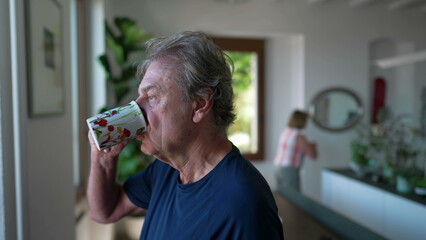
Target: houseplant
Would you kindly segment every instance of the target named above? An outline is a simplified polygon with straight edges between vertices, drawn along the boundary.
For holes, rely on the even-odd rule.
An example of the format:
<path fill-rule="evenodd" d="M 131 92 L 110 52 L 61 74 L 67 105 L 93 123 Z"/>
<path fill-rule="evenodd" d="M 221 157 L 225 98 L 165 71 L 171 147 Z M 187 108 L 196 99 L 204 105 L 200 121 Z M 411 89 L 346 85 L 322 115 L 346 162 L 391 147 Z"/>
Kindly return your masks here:
<path fill-rule="evenodd" d="M 362 141 L 363 140 L 356 138 L 358 139 L 354 139 L 351 143 L 351 150 L 352 156 L 350 164 L 351 169 L 356 173 L 357 177 L 363 178 L 369 171 L 369 165 L 371 161 L 368 156 L 368 145 Z"/>
<path fill-rule="evenodd" d="M 426 177 L 421 178 L 417 179 L 416 180 L 414 184 L 415 190 L 414 188 L 415 193 L 422 196 L 426 196 Z"/>
<path fill-rule="evenodd" d="M 420 172 L 418 170 L 415 166 L 409 166 L 405 167 L 401 167 L 395 170 L 396 182 L 395 186 L 397 191 L 397 192 L 404 193 L 409 193 L 413 191 L 415 185 L 416 179 L 420 176 Z"/>
<path fill-rule="evenodd" d="M 410 193 L 413 189 L 413 184 L 416 178 L 420 177 L 420 172 L 416 165 L 416 160 L 419 150 L 412 147 L 412 145 L 407 142 L 400 142 L 395 148 L 395 159 L 393 162 L 394 171 L 396 183 L 396 190 L 401 193 Z"/>
<path fill-rule="evenodd" d="M 99 111 L 102 112 L 120 104 L 124 104 L 123 100 L 129 94 L 131 89 L 136 89 L 139 83 L 135 77 L 135 71 L 136 61 L 131 60 L 136 52 L 140 57 L 145 51 L 144 43 L 152 37 L 142 29 L 138 27 L 135 21 L 129 18 L 123 17 L 118 17 L 113 20 L 118 33 L 114 32 L 112 27 L 106 21 L 105 26 L 107 52 L 98 58 L 105 71 L 106 75 L 107 89 L 112 92 L 114 97 L 110 106 L 106 106 Z M 123 182 L 130 176 L 142 170 L 148 166 L 152 160 L 152 157 L 144 154 L 140 151 L 140 142 L 136 140 L 131 140 L 129 144 L 125 147 L 119 157 L 118 170 L 118 181 Z"/>
<path fill-rule="evenodd" d="M 145 51 L 144 43 L 152 37 L 151 35 L 146 33 L 143 29 L 139 28 L 134 20 L 126 17 L 118 17 L 114 19 L 114 24 L 117 30 L 116 34 L 111 26 L 106 21 L 105 26 L 107 52 L 99 57 L 99 61 L 105 70 L 107 86 L 108 91 L 113 93 L 114 98 L 111 100 L 111 104 L 101 109 L 100 113 L 115 106 L 124 104 L 125 99 L 129 94 L 131 89 L 137 89 L 139 82 L 135 77 L 137 61 L 132 60 L 136 55 L 141 56 Z M 126 179 L 147 167 L 152 162 L 153 158 L 141 152 L 140 147 L 141 143 L 133 138 L 120 154 L 118 163 L 117 176 L 118 181 L 123 183 Z M 128 217 L 121 220 L 116 226 L 116 231 L 118 235 L 124 234 L 126 238 L 137 239 L 140 232 L 140 229 L 143 223 L 145 214 L 136 216 Z"/>
<path fill-rule="evenodd" d="M 417 142 L 418 138 L 418 132 L 406 124 L 404 120 L 407 116 L 403 115 L 393 115 L 389 109 L 383 108 L 379 113 L 378 117 L 379 123 L 370 126 L 366 125 L 361 125 L 358 130 L 358 136 L 351 142 L 352 152 L 352 160 L 365 165 L 376 165 L 376 174 L 380 174 L 380 177 L 384 178 L 388 183 L 393 185 L 396 181 L 397 175 L 400 180 L 403 178 L 407 179 L 407 183 L 410 183 L 416 176 L 418 172 L 416 165 L 416 160 L 421 148 Z"/>

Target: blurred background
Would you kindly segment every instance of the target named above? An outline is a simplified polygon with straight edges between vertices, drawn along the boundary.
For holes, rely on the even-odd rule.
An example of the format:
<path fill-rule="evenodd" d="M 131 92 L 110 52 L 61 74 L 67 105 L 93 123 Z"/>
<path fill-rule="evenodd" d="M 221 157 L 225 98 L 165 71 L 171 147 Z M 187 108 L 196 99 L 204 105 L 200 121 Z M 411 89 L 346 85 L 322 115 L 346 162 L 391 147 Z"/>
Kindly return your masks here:
<path fill-rule="evenodd" d="M 276 194 L 304 203 L 298 207 L 315 218 L 315 211 L 310 211 L 309 206 L 319 206 L 384 238 L 393 239 L 423 239 L 426 233 L 422 226 L 426 220 L 426 201 L 420 190 L 426 189 L 425 170 L 426 86 L 426 0 L 123 0 L 0 0 L 0 180 L 0 239 L 117 239 L 130 223 L 104 225 L 96 224 L 88 218 L 85 191 L 90 163 L 85 119 L 104 109 L 135 99 L 138 82 L 133 76 L 135 65 L 143 59 L 143 42 L 152 37 L 168 35 L 187 30 L 203 31 L 210 35 L 216 43 L 229 53 L 236 65 L 234 76 L 238 121 L 229 130 L 230 137 L 260 171 Z M 300 193 L 293 194 L 279 188 L 275 179 L 273 162 L 277 149 L 280 132 L 286 126 L 288 117 L 295 108 L 310 112 L 310 118 L 305 134 L 317 143 L 319 156 L 317 161 L 306 161 L 302 169 L 302 188 Z M 130 149 L 127 157 L 123 156 L 123 174 L 145 167 L 128 159 L 135 158 Z M 397 176 L 405 176 L 409 190 L 397 188 Z M 140 230 L 141 219 L 136 219 L 136 236 Z M 317 222 L 327 225 L 327 221 L 318 217 Z M 136 159 L 150 160 L 138 155 Z"/>

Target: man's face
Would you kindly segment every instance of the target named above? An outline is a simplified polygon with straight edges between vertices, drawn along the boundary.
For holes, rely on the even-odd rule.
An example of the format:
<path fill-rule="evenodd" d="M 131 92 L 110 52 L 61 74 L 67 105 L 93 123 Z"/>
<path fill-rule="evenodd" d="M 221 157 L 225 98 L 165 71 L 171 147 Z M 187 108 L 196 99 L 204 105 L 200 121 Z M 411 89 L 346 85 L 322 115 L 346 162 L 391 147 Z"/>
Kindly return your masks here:
<path fill-rule="evenodd" d="M 190 139 L 193 122 L 192 119 L 193 114 L 191 101 L 184 101 L 184 97 L 182 91 L 174 79 L 173 69 L 169 69 L 161 67 L 161 62 L 155 61 L 148 68 L 144 77 L 141 82 L 138 90 L 139 96 L 136 101 L 144 111 L 148 126 L 147 131 L 136 138 L 142 142 L 141 150 L 145 153 L 156 157 L 163 161 L 167 162 L 170 157 L 178 151 L 182 151 L 185 145 Z"/>

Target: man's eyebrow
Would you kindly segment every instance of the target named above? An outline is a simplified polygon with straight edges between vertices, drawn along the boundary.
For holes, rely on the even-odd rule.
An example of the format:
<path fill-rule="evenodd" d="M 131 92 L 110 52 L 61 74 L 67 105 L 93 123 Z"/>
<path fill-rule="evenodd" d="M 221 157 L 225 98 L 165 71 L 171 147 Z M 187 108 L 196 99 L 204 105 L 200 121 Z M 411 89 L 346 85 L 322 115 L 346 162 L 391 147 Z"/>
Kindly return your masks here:
<path fill-rule="evenodd" d="M 155 84 L 151 84 L 149 85 L 148 85 L 139 89 L 141 91 L 146 93 L 147 92 L 151 90 L 158 90 L 161 88 L 157 85 Z"/>

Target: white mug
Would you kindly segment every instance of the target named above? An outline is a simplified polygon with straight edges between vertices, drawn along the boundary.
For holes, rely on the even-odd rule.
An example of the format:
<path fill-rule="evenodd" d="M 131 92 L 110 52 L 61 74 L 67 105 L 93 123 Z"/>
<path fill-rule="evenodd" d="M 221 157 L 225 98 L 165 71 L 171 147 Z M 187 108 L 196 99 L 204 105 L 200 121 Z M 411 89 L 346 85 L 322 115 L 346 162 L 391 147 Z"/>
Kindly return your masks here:
<path fill-rule="evenodd" d="M 131 101 L 130 103 L 104 112 L 91 117 L 86 120 L 90 131 L 98 149 L 101 150 L 106 149 L 124 141 L 134 138 L 146 130 L 147 125 L 143 113 L 138 105 L 135 101 Z"/>

